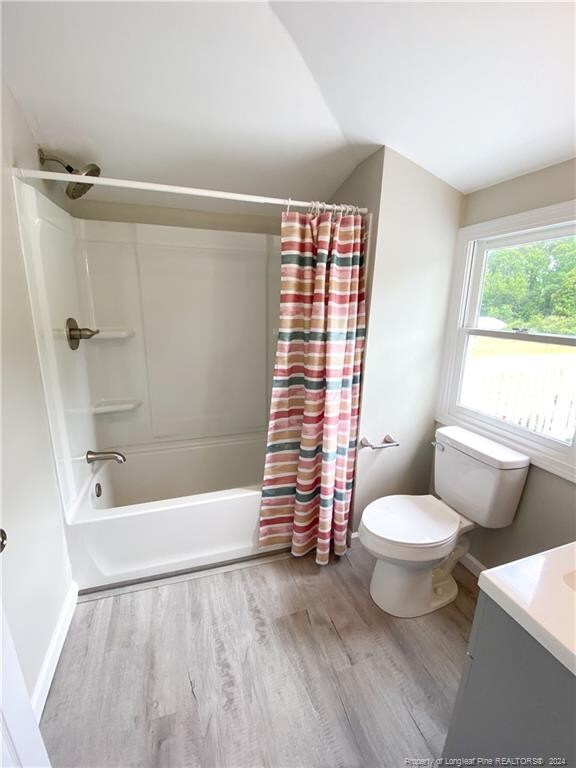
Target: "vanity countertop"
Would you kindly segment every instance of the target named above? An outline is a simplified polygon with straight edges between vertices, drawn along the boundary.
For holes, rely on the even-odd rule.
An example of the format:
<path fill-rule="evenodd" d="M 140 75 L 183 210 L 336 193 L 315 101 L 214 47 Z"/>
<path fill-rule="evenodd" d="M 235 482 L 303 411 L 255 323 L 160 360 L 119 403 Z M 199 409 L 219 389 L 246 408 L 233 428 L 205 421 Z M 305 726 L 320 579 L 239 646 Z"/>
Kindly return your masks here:
<path fill-rule="evenodd" d="M 576 542 L 500 566 L 483 571 L 479 579 L 479 587 L 576 676 Z"/>

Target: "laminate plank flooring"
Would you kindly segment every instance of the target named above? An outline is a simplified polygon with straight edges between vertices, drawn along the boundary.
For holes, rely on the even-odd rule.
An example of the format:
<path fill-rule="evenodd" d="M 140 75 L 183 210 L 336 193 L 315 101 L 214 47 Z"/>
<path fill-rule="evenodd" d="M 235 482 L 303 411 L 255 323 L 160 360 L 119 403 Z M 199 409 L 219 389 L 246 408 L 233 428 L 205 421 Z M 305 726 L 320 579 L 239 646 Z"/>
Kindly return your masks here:
<path fill-rule="evenodd" d="M 168 584 L 156 583 L 78 604 L 63 650 L 40 725 L 54 768 L 337 768 L 404 767 L 405 760 L 440 756 L 463 663 L 477 592 L 473 579 L 462 569 L 460 594 L 454 603 L 426 617 L 408 620 L 395 619 L 383 613 L 372 602 L 367 588 L 374 560 L 357 545 L 347 555 L 320 569 L 311 557 L 282 559 Z"/>

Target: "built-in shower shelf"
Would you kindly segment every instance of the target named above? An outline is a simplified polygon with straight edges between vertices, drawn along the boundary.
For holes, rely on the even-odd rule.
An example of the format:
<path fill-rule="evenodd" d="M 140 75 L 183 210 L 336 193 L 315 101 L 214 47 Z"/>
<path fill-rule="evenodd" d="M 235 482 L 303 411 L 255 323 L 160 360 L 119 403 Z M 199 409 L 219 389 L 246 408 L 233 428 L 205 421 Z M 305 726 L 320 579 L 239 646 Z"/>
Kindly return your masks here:
<path fill-rule="evenodd" d="M 137 399 L 125 399 L 121 400 L 101 400 L 94 404 L 92 408 L 92 414 L 102 414 L 128 412 L 136 409 L 142 405 L 142 401 Z"/>
<path fill-rule="evenodd" d="M 120 339 L 126 339 L 134 336 L 134 330 L 127 328 L 101 328 L 99 333 L 90 340 L 95 341 L 100 341 Z"/>

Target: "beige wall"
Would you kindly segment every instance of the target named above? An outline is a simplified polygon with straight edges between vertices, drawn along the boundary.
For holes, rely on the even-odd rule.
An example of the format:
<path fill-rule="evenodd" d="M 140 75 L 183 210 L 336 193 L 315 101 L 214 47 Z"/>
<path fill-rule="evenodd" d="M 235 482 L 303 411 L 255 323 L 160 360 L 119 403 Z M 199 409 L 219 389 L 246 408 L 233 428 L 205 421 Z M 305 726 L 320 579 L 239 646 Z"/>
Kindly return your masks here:
<path fill-rule="evenodd" d="M 517 514 L 512 525 L 507 528 L 494 530 L 479 529 L 471 533 L 471 554 L 487 567 L 492 567 L 564 544 L 576 540 L 576 485 L 567 480 L 553 475 L 537 467 L 531 467 Z"/>
<path fill-rule="evenodd" d="M 576 158 L 568 161 L 485 188 L 465 196 L 461 226 L 468 225 L 571 200 L 576 199 Z"/>
<path fill-rule="evenodd" d="M 14 165 L 37 167 L 35 142 L 9 91 L 3 87 L 2 94 L 2 458 L 2 525 L 7 531 L 8 545 L 0 560 L 2 572 L 2 601 L 28 689 L 32 693 L 72 581 L 65 542 L 59 495 L 23 263 L 20 250 L 14 201 L 9 170 Z"/>
<path fill-rule="evenodd" d="M 336 203 L 356 205 L 367 208 L 369 212 L 369 230 L 368 247 L 366 259 L 367 297 L 371 296 L 371 284 L 379 224 L 385 150 L 383 146 L 361 163 L 332 196 L 331 201 Z"/>
<path fill-rule="evenodd" d="M 525 489 L 513 524 L 509 528 L 497 530 L 476 530 L 471 535 L 471 552 L 482 564 L 491 567 L 566 543 L 576 540 L 576 486 L 568 481 L 535 467 L 531 467 Z M 575 199 L 576 195 L 576 160 L 571 160 L 479 191 L 466 196 L 463 220 L 463 224 L 467 225 Z"/>
<path fill-rule="evenodd" d="M 400 441 L 400 447 L 377 451 L 360 449 L 357 466 L 353 526 L 357 528 L 362 510 L 372 500 L 383 495 L 397 493 L 424 493 L 428 489 L 436 396 L 440 372 L 445 322 L 455 239 L 460 216 L 461 194 L 429 173 L 387 147 L 370 158 L 356 170 L 335 196 L 344 202 L 367 205 L 373 212 L 372 234 L 375 251 L 372 266 L 372 283 L 362 397 L 360 435 L 378 442 L 387 431 Z"/>

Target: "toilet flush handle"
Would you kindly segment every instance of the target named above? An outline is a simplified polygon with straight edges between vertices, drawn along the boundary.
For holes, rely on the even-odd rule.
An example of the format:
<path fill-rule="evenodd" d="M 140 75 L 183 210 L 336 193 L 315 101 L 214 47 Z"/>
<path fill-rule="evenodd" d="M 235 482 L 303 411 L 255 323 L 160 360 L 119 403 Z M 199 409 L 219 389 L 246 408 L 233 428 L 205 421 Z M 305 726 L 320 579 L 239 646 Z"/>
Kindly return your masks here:
<path fill-rule="evenodd" d="M 445 450 L 445 446 L 439 442 L 434 440 L 434 441 L 431 442 L 431 445 L 436 449 L 440 450 L 441 452 Z"/>

